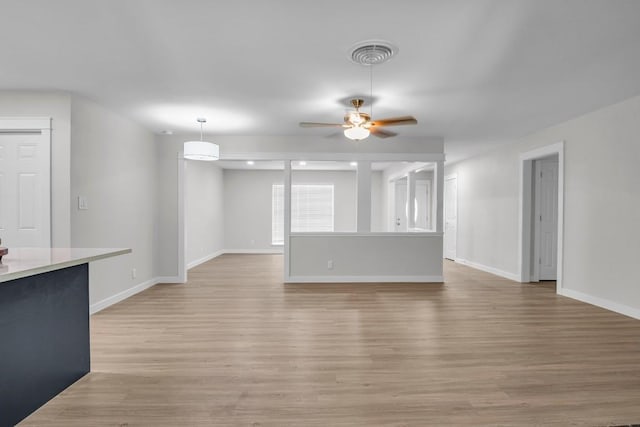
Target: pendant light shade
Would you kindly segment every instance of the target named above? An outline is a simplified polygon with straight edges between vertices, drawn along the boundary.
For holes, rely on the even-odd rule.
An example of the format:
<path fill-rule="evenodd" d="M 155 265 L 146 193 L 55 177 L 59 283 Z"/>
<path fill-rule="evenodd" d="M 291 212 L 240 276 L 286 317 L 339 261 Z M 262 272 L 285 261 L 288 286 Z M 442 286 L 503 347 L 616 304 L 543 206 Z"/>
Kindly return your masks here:
<path fill-rule="evenodd" d="M 200 141 L 188 141 L 184 143 L 184 153 L 183 157 L 190 160 L 209 161 L 215 161 L 219 159 L 219 146 L 214 143 L 203 141 L 203 124 L 207 122 L 205 118 L 198 118 L 196 121 L 200 123 L 201 129 L 201 137 Z"/>
<path fill-rule="evenodd" d="M 214 161 L 219 159 L 219 148 L 217 144 L 212 143 L 204 141 L 188 141 L 184 143 L 184 158 L 191 160 L 210 161 Z"/>

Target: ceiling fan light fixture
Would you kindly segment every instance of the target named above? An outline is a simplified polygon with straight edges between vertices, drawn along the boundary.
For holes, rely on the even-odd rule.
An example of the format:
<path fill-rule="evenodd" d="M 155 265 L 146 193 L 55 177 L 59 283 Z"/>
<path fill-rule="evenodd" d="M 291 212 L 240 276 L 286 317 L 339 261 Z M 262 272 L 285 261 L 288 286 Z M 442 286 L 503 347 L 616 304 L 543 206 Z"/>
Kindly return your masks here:
<path fill-rule="evenodd" d="M 370 135 L 370 130 L 360 126 L 354 126 L 344 130 L 344 135 L 349 139 L 357 141 L 365 139 Z"/>
<path fill-rule="evenodd" d="M 349 120 L 353 125 L 358 126 L 362 124 L 365 120 L 360 113 L 356 111 L 349 114 Z"/>

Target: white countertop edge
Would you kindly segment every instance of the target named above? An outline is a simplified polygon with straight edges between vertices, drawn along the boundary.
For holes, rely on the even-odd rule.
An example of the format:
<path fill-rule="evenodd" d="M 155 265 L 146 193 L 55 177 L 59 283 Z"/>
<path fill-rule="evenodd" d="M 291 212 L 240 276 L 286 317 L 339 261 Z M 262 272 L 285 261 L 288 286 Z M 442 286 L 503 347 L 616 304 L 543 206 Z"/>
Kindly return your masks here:
<path fill-rule="evenodd" d="M 358 232 L 291 232 L 289 237 L 366 237 L 438 237 L 442 237 L 444 233 L 440 232 Z"/>
<path fill-rule="evenodd" d="M 127 254 L 133 251 L 129 248 L 72 248 L 76 249 L 104 250 L 105 252 L 95 254 L 87 256 L 79 257 L 57 262 L 52 262 L 12 272 L 2 273 L 0 270 L 0 283 L 22 278 L 36 275 L 91 262 L 121 255 Z M 6 259 L 10 256 L 6 254 L 3 264 L 7 264 Z"/>

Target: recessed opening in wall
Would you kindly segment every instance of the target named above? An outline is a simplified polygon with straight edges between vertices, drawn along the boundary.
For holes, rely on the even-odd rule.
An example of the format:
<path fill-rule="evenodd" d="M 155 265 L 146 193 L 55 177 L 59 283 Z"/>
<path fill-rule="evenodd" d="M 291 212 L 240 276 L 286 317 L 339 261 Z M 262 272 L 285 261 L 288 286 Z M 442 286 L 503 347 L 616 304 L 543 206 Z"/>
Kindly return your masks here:
<path fill-rule="evenodd" d="M 250 159 L 248 160 L 219 162 L 225 170 L 226 186 L 225 202 L 228 224 L 226 238 L 229 249 L 245 252 L 265 252 L 281 250 L 284 236 L 284 161 L 278 160 L 261 161 Z"/>
<path fill-rule="evenodd" d="M 536 282 L 542 280 L 556 280 L 556 291 L 559 292 L 562 287 L 563 207 L 564 194 L 563 190 L 564 170 L 563 166 L 564 148 L 564 142 L 539 148 L 522 154 L 520 159 L 521 173 L 520 210 L 521 214 L 520 227 L 520 273 L 522 282 Z"/>
<path fill-rule="evenodd" d="M 291 233 L 318 232 L 352 232 L 356 230 L 357 194 L 356 173 L 357 165 L 353 165 L 351 161 L 307 161 L 303 163 L 299 161 L 292 161 L 291 184 Z"/>
<path fill-rule="evenodd" d="M 412 162 L 372 162 L 371 195 L 371 217 L 372 231 L 379 232 L 427 232 L 435 230 L 436 195 L 434 174 L 436 163 Z"/>

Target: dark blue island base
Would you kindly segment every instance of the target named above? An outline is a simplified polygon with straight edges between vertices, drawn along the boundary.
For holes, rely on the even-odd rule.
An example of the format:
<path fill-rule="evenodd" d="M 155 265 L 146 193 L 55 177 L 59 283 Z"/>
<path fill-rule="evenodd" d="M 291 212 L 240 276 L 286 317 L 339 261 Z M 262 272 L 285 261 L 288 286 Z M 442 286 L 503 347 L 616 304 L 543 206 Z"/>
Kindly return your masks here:
<path fill-rule="evenodd" d="M 0 283 L 0 426 L 13 426 L 19 422 L 90 371 L 89 299 L 87 263 Z"/>

